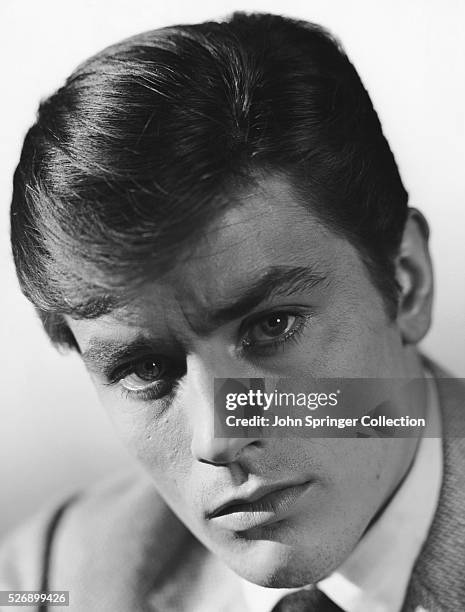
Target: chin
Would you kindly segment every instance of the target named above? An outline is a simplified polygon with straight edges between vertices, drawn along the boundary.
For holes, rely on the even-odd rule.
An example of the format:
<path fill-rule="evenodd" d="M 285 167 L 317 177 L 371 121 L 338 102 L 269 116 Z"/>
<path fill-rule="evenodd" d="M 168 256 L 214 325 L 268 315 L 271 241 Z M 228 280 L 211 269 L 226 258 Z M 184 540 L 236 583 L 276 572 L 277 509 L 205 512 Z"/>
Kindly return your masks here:
<path fill-rule="evenodd" d="M 228 558 L 222 557 L 234 572 L 249 581 L 261 586 L 275 588 L 290 588 L 299 587 L 317 582 L 329 574 L 338 564 L 333 555 L 329 554 L 328 550 L 316 545 L 307 549 L 268 539 L 254 539 L 234 555 L 229 554 Z"/>

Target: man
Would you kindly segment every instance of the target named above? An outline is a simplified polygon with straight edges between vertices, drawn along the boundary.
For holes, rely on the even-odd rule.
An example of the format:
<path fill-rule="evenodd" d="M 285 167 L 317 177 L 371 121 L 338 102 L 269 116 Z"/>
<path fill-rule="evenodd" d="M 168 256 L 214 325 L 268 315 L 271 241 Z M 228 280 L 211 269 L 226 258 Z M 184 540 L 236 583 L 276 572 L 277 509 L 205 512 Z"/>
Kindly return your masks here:
<path fill-rule="evenodd" d="M 35 306 L 53 343 L 79 351 L 118 432 L 144 469 L 65 502 L 5 543 L 0 572 L 3 589 L 69 589 L 71 610 L 142 610 L 343 610 L 348 611 L 465 610 L 463 502 L 465 497 L 465 450 L 460 412 L 465 390 L 420 356 L 415 346 L 429 330 L 433 282 L 426 221 L 418 210 L 411 209 L 394 160 L 366 90 L 339 44 L 320 27 L 275 16 L 235 14 L 229 21 L 170 28 L 142 34 L 103 51 L 80 66 L 61 89 L 42 104 L 36 123 L 27 134 L 15 179 L 11 217 L 13 250 L 21 288 Z M 426 398 L 420 408 L 428 423 L 429 436 L 320 438 L 215 437 L 214 378 L 297 378 L 306 392 L 312 379 L 421 379 Z"/>

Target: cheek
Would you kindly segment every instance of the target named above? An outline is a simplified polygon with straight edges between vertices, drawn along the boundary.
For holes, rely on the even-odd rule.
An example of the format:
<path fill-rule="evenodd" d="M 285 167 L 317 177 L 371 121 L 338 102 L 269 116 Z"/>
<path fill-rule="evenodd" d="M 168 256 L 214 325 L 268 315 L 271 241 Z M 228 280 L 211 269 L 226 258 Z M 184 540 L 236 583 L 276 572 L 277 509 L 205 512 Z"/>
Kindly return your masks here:
<path fill-rule="evenodd" d="M 350 439 L 340 440 L 334 444 L 334 456 L 339 469 L 333 472 L 333 486 L 339 501 L 341 512 L 349 517 L 356 517 L 357 521 L 368 522 L 387 499 L 398 482 L 412 443 L 409 439 L 378 439 Z"/>
<path fill-rule="evenodd" d="M 321 317 L 320 321 L 315 321 L 311 332 L 291 355 L 286 366 L 294 375 L 307 376 L 319 378 L 343 377 L 352 378 L 373 378 L 396 377 L 401 358 L 402 346 L 399 336 L 394 327 L 389 325 L 384 319 L 373 320 L 373 315 L 363 318 L 353 311 L 340 313 L 336 316 Z"/>
<path fill-rule="evenodd" d="M 138 460 L 154 479 L 159 489 L 165 493 L 170 493 L 169 497 L 175 496 L 184 489 L 192 468 L 192 456 L 190 450 L 190 443 L 191 437 L 186 419 L 181 418 L 180 411 L 167 406 L 160 402 L 144 402 L 120 398 L 114 393 L 99 391 L 99 397 L 113 424 L 118 436 L 131 454 Z"/>
<path fill-rule="evenodd" d="M 349 295 L 344 299 L 335 300 L 315 329 L 312 350 L 314 371 L 320 376 L 373 377 L 395 376 L 392 366 L 398 363 L 402 347 L 399 334 L 395 325 L 388 321 L 380 297 L 367 287 L 365 300 Z"/>

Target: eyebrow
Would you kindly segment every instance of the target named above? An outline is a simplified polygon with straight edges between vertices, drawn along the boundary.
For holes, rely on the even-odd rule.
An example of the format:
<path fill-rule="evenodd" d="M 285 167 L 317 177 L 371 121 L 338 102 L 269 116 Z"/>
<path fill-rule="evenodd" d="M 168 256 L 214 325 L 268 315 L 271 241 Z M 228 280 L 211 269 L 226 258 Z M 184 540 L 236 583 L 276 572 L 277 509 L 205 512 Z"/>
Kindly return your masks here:
<path fill-rule="evenodd" d="M 202 314 L 202 319 L 191 325 L 199 335 L 207 335 L 222 325 L 244 316 L 262 303 L 276 297 L 289 297 L 296 294 L 311 290 L 316 286 L 327 279 L 327 276 L 309 267 L 274 266 L 235 298 L 235 301 Z"/>
<path fill-rule="evenodd" d="M 117 341 L 111 340 L 107 340 L 96 337 L 92 337 L 89 342 L 89 346 L 81 355 L 83 361 L 88 369 L 94 372 L 103 374 L 109 377 L 116 366 L 120 363 L 126 363 L 144 355 L 157 353 L 154 349 L 157 340 L 139 336 L 128 344 L 123 344 Z"/>
<path fill-rule="evenodd" d="M 308 267 L 275 266 L 271 268 L 264 274 L 245 289 L 234 301 L 205 313 L 197 321 L 189 320 L 192 329 L 200 336 L 206 336 L 222 325 L 245 316 L 251 311 L 262 303 L 273 298 L 283 296 L 287 297 L 310 290 L 326 280 L 326 276 Z M 118 363 L 128 362 L 144 355 L 162 353 L 165 347 L 167 353 L 173 353 L 173 347 L 167 347 L 166 340 L 159 338 L 150 338 L 139 334 L 133 341 L 123 344 L 121 342 L 94 337 L 90 339 L 88 348 L 80 355 L 89 370 L 109 376 Z"/>

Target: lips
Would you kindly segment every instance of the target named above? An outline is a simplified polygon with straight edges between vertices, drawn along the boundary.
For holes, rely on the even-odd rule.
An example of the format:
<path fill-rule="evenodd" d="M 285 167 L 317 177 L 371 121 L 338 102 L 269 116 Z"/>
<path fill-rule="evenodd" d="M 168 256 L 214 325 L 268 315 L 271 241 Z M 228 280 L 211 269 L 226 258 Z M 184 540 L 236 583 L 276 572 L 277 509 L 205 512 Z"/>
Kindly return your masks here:
<path fill-rule="evenodd" d="M 259 489 L 246 497 L 233 499 L 220 505 L 212 512 L 207 514 L 207 518 L 216 525 L 225 528 L 240 531 L 281 520 L 291 513 L 293 508 L 312 484 L 308 481 L 300 484 L 283 484 L 273 487 Z"/>

